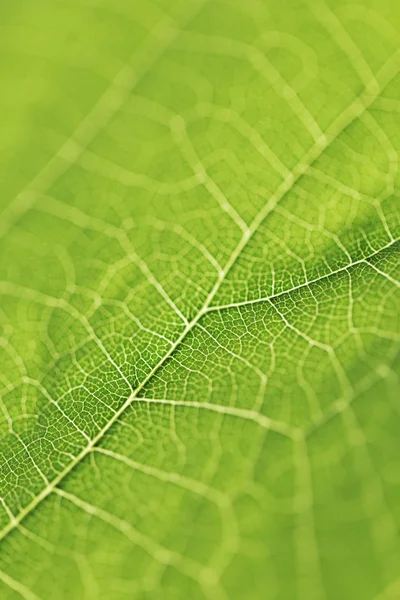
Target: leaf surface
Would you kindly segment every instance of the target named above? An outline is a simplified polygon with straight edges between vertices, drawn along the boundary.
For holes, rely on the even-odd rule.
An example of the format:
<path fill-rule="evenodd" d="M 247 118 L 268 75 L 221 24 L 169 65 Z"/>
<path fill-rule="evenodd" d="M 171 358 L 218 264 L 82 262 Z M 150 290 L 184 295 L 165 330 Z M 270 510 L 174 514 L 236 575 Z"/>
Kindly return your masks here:
<path fill-rule="evenodd" d="M 349 2 L 240 0 L 91 1 L 30 2 L 22 0 L 1 7 L 2 97 L 0 272 L 0 596 L 5 599 L 46 600 L 201 600 L 261 599 L 276 600 L 394 600 L 400 596 L 400 518 L 398 364 L 399 336 L 399 216 L 400 10 L 396 0 Z"/>

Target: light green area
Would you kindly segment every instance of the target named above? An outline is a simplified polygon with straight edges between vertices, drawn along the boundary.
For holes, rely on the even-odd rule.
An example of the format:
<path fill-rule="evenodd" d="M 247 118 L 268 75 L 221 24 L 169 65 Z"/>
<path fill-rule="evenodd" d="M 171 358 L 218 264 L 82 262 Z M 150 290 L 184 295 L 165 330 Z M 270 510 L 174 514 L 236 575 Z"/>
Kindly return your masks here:
<path fill-rule="evenodd" d="M 0 598 L 4 600 L 395 600 L 400 598 L 400 502 L 399 305 L 400 5 L 398 0 L 280 0 L 34 0 L 2 1 L 0 11 L 1 136 L 0 297 Z"/>

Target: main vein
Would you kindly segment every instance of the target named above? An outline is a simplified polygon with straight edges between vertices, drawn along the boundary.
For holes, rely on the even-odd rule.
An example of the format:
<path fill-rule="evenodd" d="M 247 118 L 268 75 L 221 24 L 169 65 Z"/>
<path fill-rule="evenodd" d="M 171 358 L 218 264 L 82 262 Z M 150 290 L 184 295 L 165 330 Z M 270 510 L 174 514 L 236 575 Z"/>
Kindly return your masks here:
<path fill-rule="evenodd" d="M 377 77 L 380 84 L 379 90 L 375 95 L 371 95 L 367 86 L 362 94 L 353 101 L 341 115 L 333 122 L 324 135 L 320 137 L 294 169 L 283 181 L 269 200 L 256 216 L 248 228 L 244 233 L 209 294 L 205 302 L 195 317 L 189 322 L 180 336 L 164 356 L 154 367 L 103 428 L 99 432 L 68 465 L 65 469 L 46 486 L 2 531 L 0 535 L 0 540 L 4 539 L 29 514 L 46 498 L 55 490 L 58 485 L 93 449 L 127 409 L 149 381 L 164 364 L 200 319 L 208 310 L 222 283 L 244 249 L 261 224 L 274 209 L 284 196 L 291 190 L 298 180 L 307 170 L 348 126 L 360 116 L 371 104 L 398 72 L 400 60 L 400 50 L 383 66 Z"/>

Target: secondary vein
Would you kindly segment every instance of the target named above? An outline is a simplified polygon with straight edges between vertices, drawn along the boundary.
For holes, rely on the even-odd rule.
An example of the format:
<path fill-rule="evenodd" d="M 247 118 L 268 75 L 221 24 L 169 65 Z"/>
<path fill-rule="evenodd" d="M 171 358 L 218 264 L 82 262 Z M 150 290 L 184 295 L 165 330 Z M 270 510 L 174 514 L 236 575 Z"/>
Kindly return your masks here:
<path fill-rule="evenodd" d="M 362 115 L 398 72 L 400 60 L 400 51 L 397 51 L 382 68 L 377 77 L 381 87 L 374 96 L 370 94 L 367 86 L 361 95 L 352 102 L 331 125 L 323 136 L 321 136 L 289 175 L 280 185 L 268 201 L 255 217 L 250 226 L 244 233 L 209 294 L 198 314 L 189 322 L 180 336 L 164 356 L 149 373 L 135 390 L 125 401 L 120 408 L 92 440 L 75 458 L 71 463 L 52 480 L 0 533 L 0 540 L 4 539 L 29 514 L 46 498 L 55 490 L 60 482 L 89 454 L 92 449 L 104 436 L 129 406 L 148 382 L 162 366 L 186 337 L 200 319 L 208 310 L 222 283 L 244 249 L 261 224 L 293 187 L 299 179 L 330 146 L 341 133 L 354 121 Z"/>

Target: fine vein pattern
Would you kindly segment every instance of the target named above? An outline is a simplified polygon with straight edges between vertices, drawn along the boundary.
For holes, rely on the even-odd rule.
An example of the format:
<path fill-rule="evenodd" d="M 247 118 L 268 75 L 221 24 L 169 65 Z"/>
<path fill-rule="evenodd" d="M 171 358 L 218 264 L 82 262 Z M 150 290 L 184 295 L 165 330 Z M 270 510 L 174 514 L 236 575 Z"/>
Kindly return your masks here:
<path fill-rule="evenodd" d="M 400 597 L 399 308 L 400 266 L 400 9 L 397 0 L 248 0 L 165 0 L 133 2 L 126 0 L 21 0 L 1 7 L 2 159 L 0 214 L 0 597 L 9 600 L 395 600 Z"/>

